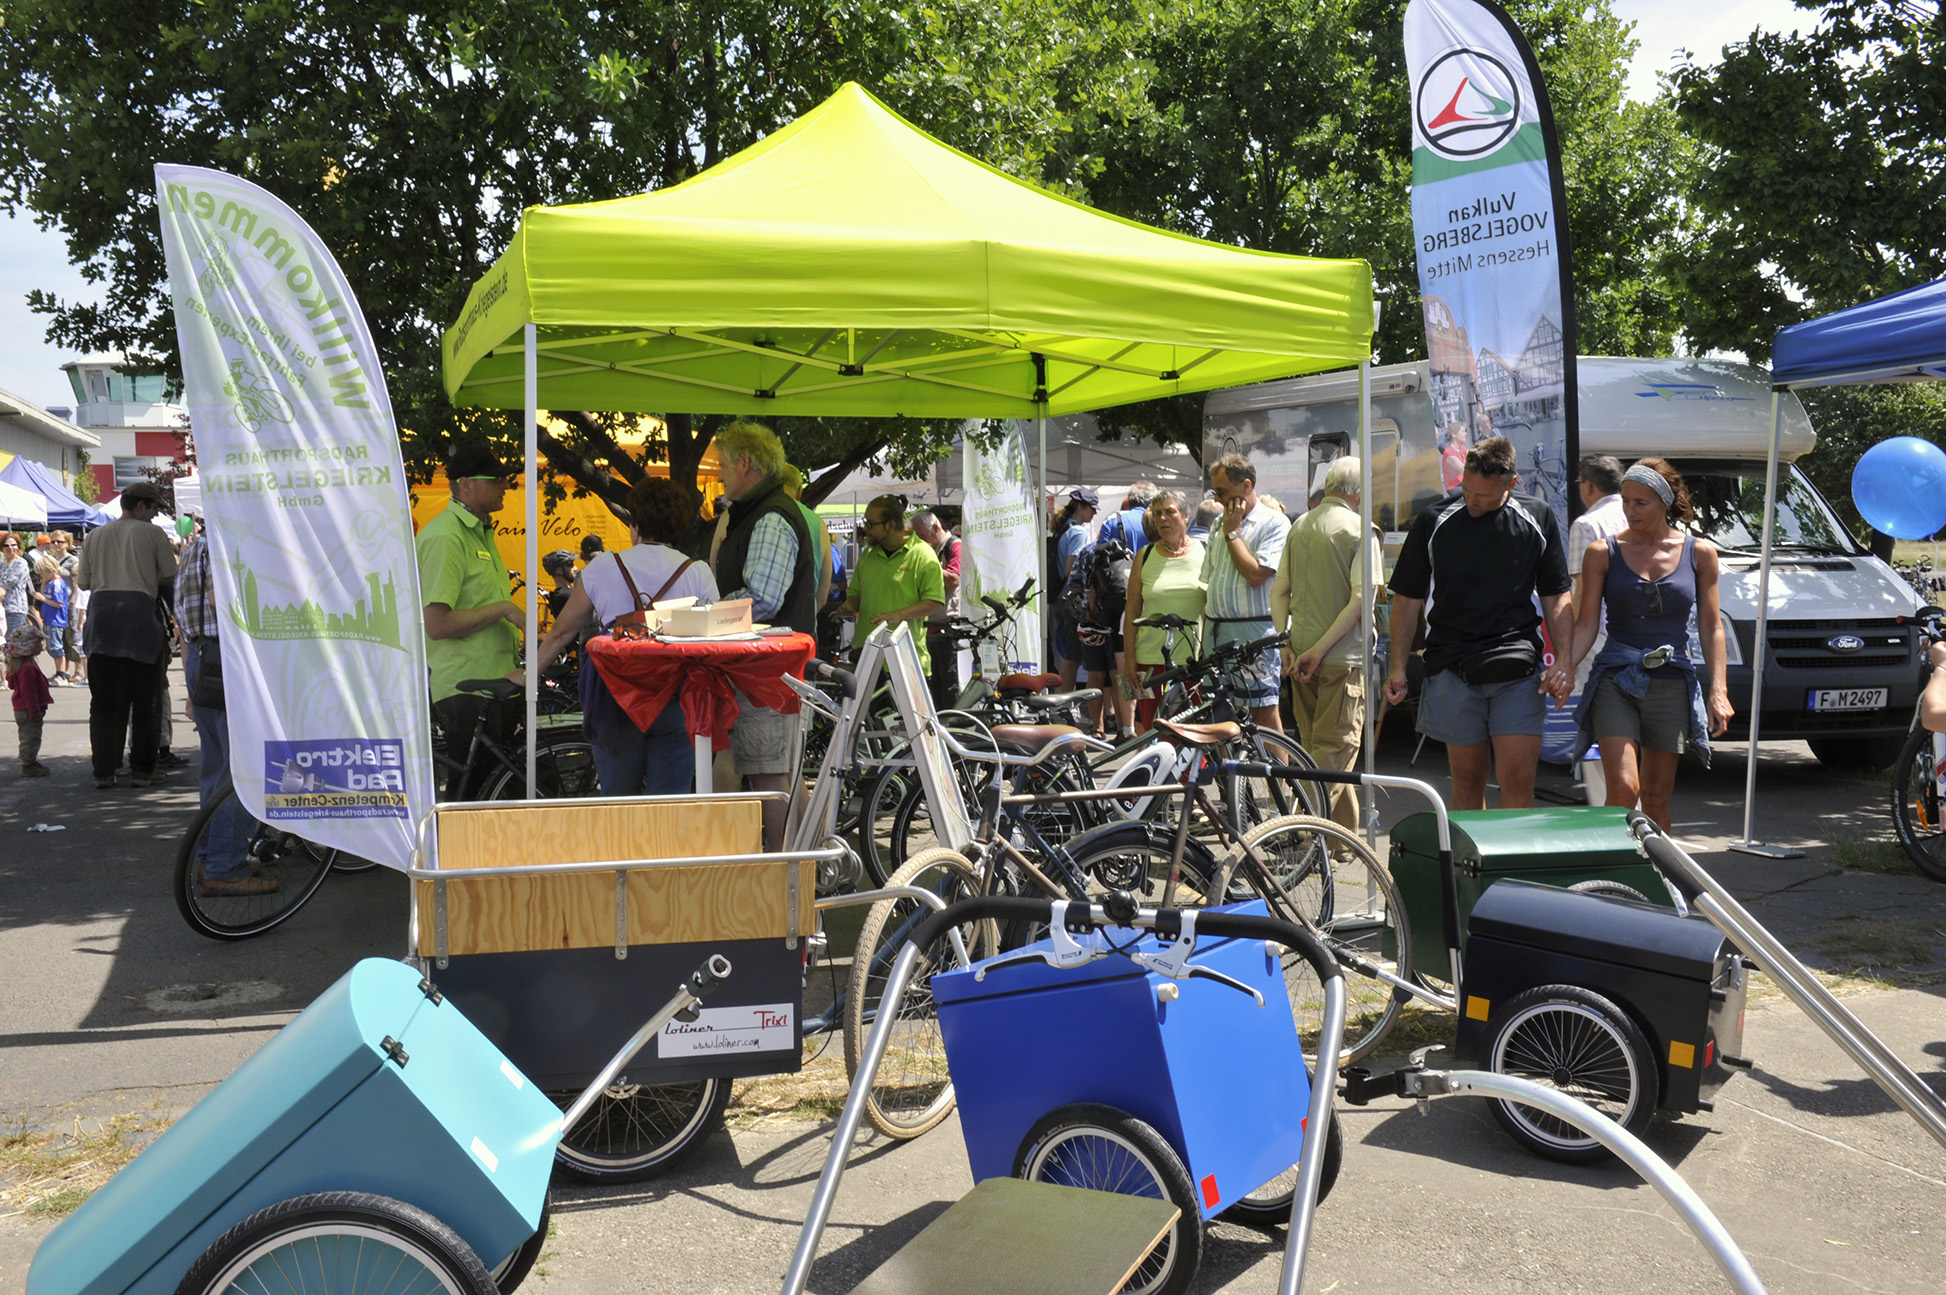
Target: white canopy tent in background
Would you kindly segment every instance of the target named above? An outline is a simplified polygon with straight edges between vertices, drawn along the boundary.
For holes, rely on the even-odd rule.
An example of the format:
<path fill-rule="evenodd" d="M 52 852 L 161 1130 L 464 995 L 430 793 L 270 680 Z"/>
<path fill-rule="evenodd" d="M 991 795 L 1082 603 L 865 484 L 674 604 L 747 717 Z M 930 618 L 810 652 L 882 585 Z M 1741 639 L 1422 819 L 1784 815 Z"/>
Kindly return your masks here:
<path fill-rule="evenodd" d="M 0 525 L 45 528 L 47 521 L 47 511 L 45 501 L 31 491 L 0 481 Z"/>
<path fill-rule="evenodd" d="M 94 506 L 104 514 L 109 521 L 122 520 L 121 494 L 96 501 Z M 173 535 L 176 533 L 173 519 L 166 514 L 159 513 L 152 519 L 153 523 Z"/>

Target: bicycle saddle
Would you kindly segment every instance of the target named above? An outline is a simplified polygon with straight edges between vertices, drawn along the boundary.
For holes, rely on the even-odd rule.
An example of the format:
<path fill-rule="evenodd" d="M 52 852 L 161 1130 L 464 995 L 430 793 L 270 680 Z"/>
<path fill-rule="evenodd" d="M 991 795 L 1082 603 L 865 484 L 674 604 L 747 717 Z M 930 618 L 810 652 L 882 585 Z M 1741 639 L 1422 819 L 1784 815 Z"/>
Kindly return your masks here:
<path fill-rule="evenodd" d="M 1188 745 L 1203 748 L 1215 747 L 1238 737 L 1241 731 L 1240 726 L 1233 722 L 1224 722 L 1205 724 L 1180 723 L 1156 718 L 1152 726 Z"/>
<path fill-rule="evenodd" d="M 1069 725 L 995 725 L 990 732 L 998 744 L 1024 754 L 1038 754 L 1058 743 L 1069 741 L 1080 742 L 1083 736 L 1079 729 Z"/>
<path fill-rule="evenodd" d="M 460 681 L 457 685 L 459 691 L 471 693 L 485 694 L 503 700 L 510 700 L 524 695 L 524 689 L 521 685 L 502 678 L 493 679 L 473 679 Z"/>
<path fill-rule="evenodd" d="M 995 683 L 996 691 L 1007 692 L 1040 692 L 1060 684 L 1062 680 L 1059 674 L 1050 673 L 1038 675 L 1030 675 L 1022 673 L 1002 675 Z"/>
<path fill-rule="evenodd" d="M 1054 693 L 1024 698 L 1021 702 L 1027 709 L 1041 711 L 1061 709 L 1073 704 L 1093 701 L 1101 696 L 1101 689 L 1088 688 L 1071 692 L 1061 693 Z"/>

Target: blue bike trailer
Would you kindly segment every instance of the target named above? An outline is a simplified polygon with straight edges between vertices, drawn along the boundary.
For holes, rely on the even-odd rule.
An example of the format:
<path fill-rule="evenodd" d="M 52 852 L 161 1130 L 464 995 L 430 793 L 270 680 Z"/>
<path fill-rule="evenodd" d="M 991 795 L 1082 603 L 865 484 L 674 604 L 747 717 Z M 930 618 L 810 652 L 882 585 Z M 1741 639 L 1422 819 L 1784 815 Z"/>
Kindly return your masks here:
<path fill-rule="evenodd" d="M 516 1250 L 539 1227 L 561 1121 L 561 1112 L 410 966 L 387 959 L 362 960 L 54 1231 L 39 1247 L 28 1275 L 28 1295 L 121 1292 L 170 1295 L 195 1260 L 228 1228 L 268 1205 L 312 1193 L 346 1191 L 375 1193 L 418 1205 L 454 1229 L 489 1268 Z"/>
<path fill-rule="evenodd" d="M 1001 967 L 980 980 L 979 972 L 997 959 L 934 976 L 932 988 L 974 1181 L 1011 1175 L 1023 1142 L 1040 1117 L 1071 1103 L 1100 1103 L 1117 1108 L 1152 1126 L 1172 1145 L 1189 1172 L 1206 1220 L 1288 1170 L 1300 1157 L 1311 1090 L 1282 971 L 1281 952 L 1259 940 L 1199 939 L 1193 962 L 1229 976 L 1264 995 L 1262 1008 L 1246 993 L 1209 979 L 1172 980 L 1114 956 L 1065 971 L 1037 961 Z M 1114 944 L 1152 953 L 1160 947 L 1155 935 L 1111 927 L 1104 932 Z M 1260 901 L 1225 911 L 1262 917 Z"/>

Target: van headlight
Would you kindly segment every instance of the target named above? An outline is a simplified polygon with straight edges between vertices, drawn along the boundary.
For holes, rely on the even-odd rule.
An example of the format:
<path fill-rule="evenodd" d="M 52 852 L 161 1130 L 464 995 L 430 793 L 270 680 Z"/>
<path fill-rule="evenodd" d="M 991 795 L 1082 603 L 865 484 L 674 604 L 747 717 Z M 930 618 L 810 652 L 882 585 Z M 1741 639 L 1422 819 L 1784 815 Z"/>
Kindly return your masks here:
<path fill-rule="evenodd" d="M 1726 664 L 1740 666 L 1744 664 L 1740 643 L 1734 623 L 1726 613 L 1720 611 L 1719 615 L 1724 634 Z"/>

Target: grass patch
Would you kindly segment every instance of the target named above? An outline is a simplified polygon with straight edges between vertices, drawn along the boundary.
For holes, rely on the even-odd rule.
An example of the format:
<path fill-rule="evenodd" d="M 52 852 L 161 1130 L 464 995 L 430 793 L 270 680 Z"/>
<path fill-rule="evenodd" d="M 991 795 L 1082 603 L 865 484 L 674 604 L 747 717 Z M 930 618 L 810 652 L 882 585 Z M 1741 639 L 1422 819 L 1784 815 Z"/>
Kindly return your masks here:
<path fill-rule="evenodd" d="M 1835 836 L 1823 855 L 1826 862 L 1839 871 L 1852 871 L 1891 875 L 1923 875 L 1907 856 L 1902 846 L 1895 840 L 1874 839 L 1857 834 L 1844 833 Z"/>
<path fill-rule="evenodd" d="M 1862 976 L 1881 969 L 1890 970 L 1929 965 L 1937 961 L 1937 948 L 1946 941 L 1946 933 L 1931 921 L 1845 915 L 1835 920 L 1833 930 L 1818 939 L 1818 951 L 1829 959 L 1856 968 Z"/>
<path fill-rule="evenodd" d="M 736 1081 L 726 1115 L 726 1125 L 734 1131 L 778 1124 L 835 1120 L 841 1111 L 849 1088 L 844 1064 L 842 1041 L 833 1035 L 806 1041 L 803 1067 L 797 1073 L 762 1076 Z"/>
<path fill-rule="evenodd" d="M 160 1099 L 144 1110 L 120 1112 L 106 1117 L 74 1116 L 69 1127 L 30 1125 L 25 1114 L 0 1122 L 0 1216 L 18 1214 L 37 1219 L 60 1219 L 71 1213 L 155 1138 L 173 1119 Z"/>

